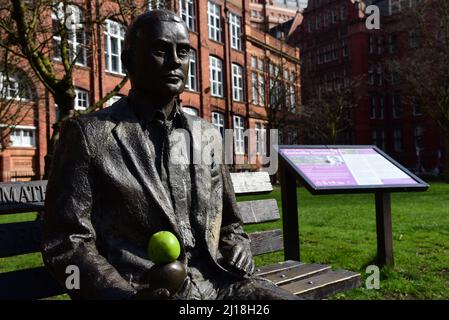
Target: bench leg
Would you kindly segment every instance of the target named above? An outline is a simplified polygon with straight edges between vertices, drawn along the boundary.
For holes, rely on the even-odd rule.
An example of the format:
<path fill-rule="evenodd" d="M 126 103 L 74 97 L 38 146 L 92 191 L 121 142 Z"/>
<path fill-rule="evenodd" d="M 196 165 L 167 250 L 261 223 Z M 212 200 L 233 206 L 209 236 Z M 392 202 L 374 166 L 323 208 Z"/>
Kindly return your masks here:
<path fill-rule="evenodd" d="M 278 160 L 280 172 L 280 178 L 282 202 L 282 209 L 283 215 L 282 219 L 283 227 L 284 254 L 285 260 L 295 260 L 300 261 L 300 249 L 299 232 L 298 217 L 296 181 L 295 174 L 289 172 L 288 168 L 284 164 L 281 158 Z"/>
<path fill-rule="evenodd" d="M 386 265 L 389 266 L 394 266 L 393 249 L 392 222 L 391 215 L 391 198 L 390 193 L 380 192 L 376 192 L 375 195 L 376 220 L 377 242 L 377 257 L 379 265 L 382 266 Z"/>

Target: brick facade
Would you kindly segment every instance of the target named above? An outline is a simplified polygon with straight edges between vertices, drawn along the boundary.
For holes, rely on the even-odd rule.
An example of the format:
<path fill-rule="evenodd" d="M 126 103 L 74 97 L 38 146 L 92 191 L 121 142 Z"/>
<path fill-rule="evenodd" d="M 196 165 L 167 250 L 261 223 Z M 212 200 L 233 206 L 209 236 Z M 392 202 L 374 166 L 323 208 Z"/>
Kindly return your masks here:
<path fill-rule="evenodd" d="M 300 102 L 299 57 L 299 49 L 284 45 L 278 40 L 250 26 L 249 0 L 242 1 L 234 0 L 216 0 L 212 2 L 220 7 L 221 41 L 215 41 L 209 38 L 208 23 L 207 1 L 203 0 L 199 1 L 193 0 L 194 27 L 190 32 L 190 41 L 195 54 L 196 90 L 187 90 L 180 96 L 181 106 L 197 110 L 197 114 L 208 121 L 212 121 L 212 113 L 217 112 L 224 116 L 225 128 L 233 128 L 233 116 L 241 116 L 244 120 L 244 129 L 253 128 L 258 123 L 266 123 L 265 107 L 253 105 L 251 98 L 251 57 L 282 59 L 284 67 L 297 75 L 295 82 L 296 102 Z M 54 102 L 50 94 L 42 88 L 36 88 L 42 98 L 37 106 L 33 108 L 33 113 L 22 122 L 35 127 L 35 147 L 6 147 L 0 154 L 0 162 L 3 181 L 9 181 L 13 171 L 32 172 L 35 178 L 41 178 L 44 172 L 44 158 L 47 146 L 57 114 Z M 99 28 L 92 32 L 90 44 L 94 53 L 88 57 L 86 66 L 76 66 L 74 82 L 76 88 L 87 92 L 87 106 L 104 96 L 120 82 L 124 75 L 106 70 L 104 28 Z M 211 87 L 209 61 L 211 56 L 220 59 L 222 66 L 222 97 L 212 96 Z M 232 73 L 233 64 L 241 67 L 243 82 L 243 97 L 238 101 L 233 100 Z M 229 14 L 233 13 L 235 18 L 241 21 L 241 46 L 237 49 L 231 48 Z M 297 131 L 299 125 L 297 113 L 283 111 L 293 130 Z M 120 95 L 126 95 L 130 88 L 129 82 L 120 90 Z M 178 13 L 181 1 L 172 1 L 172 7 Z M 264 66 L 264 77 L 268 78 L 268 66 Z M 237 157 L 246 158 L 248 144 L 246 140 L 245 154 Z M 92 10 L 96 10 L 92 0 L 92 6 L 88 6 Z M 34 81 L 37 87 L 41 86 L 38 81 Z M 60 67 L 56 61 L 55 66 Z"/>
<path fill-rule="evenodd" d="M 300 47 L 303 64 L 302 81 L 304 85 L 314 88 L 332 88 L 336 82 L 353 84 L 357 89 L 353 90 L 352 127 L 347 144 L 375 144 L 408 168 L 431 172 L 440 167 L 443 150 L 442 135 L 435 122 L 423 113 L 414 112 L 406 93 L 401 86 L 400 82 L 396 83 L 386 69 L 389 60 L 406 55 L 411 48 L 409 31 L 400 27 L 400 14 L 396 8 L 397 0 L 391 3 L 387 0 L 377 1 L 364 1 L 368 4 L 375 3 L 380 7 L 382 13 L 380 30 L 368 30 L 365 23 L 366 16 L 358 0 L 309 0 L 309 6 L 303 13 L 303 21 L 288 40 L 292 44 Z M 304 90 L 302 99 L 307 100 L 307 95 Z M 401 113 L 397 112 L 400 104 Z"/>

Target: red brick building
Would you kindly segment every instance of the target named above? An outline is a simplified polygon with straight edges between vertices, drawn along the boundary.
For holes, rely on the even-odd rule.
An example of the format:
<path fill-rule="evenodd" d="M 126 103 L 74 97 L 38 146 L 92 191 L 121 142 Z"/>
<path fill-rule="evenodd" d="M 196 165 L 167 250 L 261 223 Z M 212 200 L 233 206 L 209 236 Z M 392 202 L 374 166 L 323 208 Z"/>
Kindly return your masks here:
<path fill-rule="evenodd" d="M 284 45 L 278 40 L 250 26 L 249 0 L 210 0 L 183 0 L 170 2 L 173 10 L 179 13 L 190 29 L 190 41 L 192 46 L 188 87 L 180 97 L 181 104 L 186 112 L 194 113 L 209 121 L 221 130 L 228 128 L 234 129 L 235 138 L 234 151 L 237 158 L 246 158 L 249 146 L 259 150 L 264 143 L 267 124 L 266 109 L 269 104 L 268 87 L 270 80 L 269 63 L 279 63 L 286 78 L 294 93 L 294 99 L 289 101 L 290 105 L 287 111 L 284 105 L 282 113 L 289 123 L 282 129 L 286 131 L 284 142 L 292 141 L 297 137 L 298 123 L 297 110 L 300 100 L 300 88 L 299 49 Z M 0 154 L 0 168 L 3 181 L 19 179 L 22 175 L 40 179 L 44 172 L 44 158 L 47 146 L 58 111 L 50 94 L 36 81 L 30 80 L 34 87 L 30 90 L 39 93 L 39 103 L 32 108 L 30 114 L 13 130 L 8 139 L 10 143 L 4 147 Z M 75 108 L 82 110 L 108 93 L 126 75 L 119 59 L 126 29 L 115 20 L 106 20 L 103 26 L 97 28 L 95 41 L 91 43 L 96 54 L 78 56 L 74 80 L 76 91 Z M 243 136 L 244 130 L 249 128 L 256 129 L 256 141 L 251 142 Z M 84 39 L 79 32 L 74 35 L 73 44 L 82 46 Z M 129 82 L 120 90 L 120 95 L 126 95 L 129 89 Z M 19 80 L 10 82 L 9 86 L 18 86 L 24 81 Z M 116 96 L 109 101 L 108 105 L 120 97 Z M 58 54 L 54 53 L 54 59 L 58 60 Z M 77 7 L 81 12 L 87 8 Z M 34 78 L 29 72 L 29 79 Z"/>
<path fill-rule="evenodd" d="M 432 171 L 440 167 L 443 144 L 440 132 L 435 122 L 423 113 L 418 103 L 411 98 L 409 92 L 404 92 L 397 74 L 389 73 L 386 67 L 389 60 L 400 57 L 413 49 L 413 36 L 409 30 L 403 30 L 399 23 L 401 6 L 410 5 L 410 1 L 383 0 L 379 1 L 327 0 L 309 0 L 309 4 L 303 13 L 303 21 L 287 41 L 300 47 L 303 64 L 302 75 L 303 86 L 317 89 L 330 90 L 338 85 L 353 85 L 352 127 L 346 143 L 361 144 L 375 144 L 408 168 Z M 382 13 L 380 29 L 368 30 L 366 24 L 365 5 L 376 4 Z M 303 99 L 307 100 L 307 90 L 303 90 Z"/>

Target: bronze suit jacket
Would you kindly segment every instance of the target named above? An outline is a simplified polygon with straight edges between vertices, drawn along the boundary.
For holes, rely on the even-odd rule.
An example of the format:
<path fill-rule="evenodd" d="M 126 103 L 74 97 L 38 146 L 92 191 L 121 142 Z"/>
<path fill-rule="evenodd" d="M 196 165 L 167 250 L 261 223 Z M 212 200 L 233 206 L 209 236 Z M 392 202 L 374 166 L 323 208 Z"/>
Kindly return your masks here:
<path fill-rule="evenodd" d="M 179 231 L 175 221 L 173 205 L 160 180 L 152 159 L 154 155 L 145 140 L 144 132 L 126 97 L 110 107 L 92 114 L 71 119 L 65 122 L 53 162 L 47 188 L 44 219 L 43 250 L 44 263 L 59 282 L 64 286 L 68 275 L 65 268 L 70 265 L 76 265 L 80 271 L 80 288 L 68 291 L 72 298 L 97 299 L 127 299 L 142 288 L 141 278 L 152 265 L 147 256 L 146 250 L 149 237 L 155 232 L 168 229 L 179 236 Z M 208 259 L 220 272 L 231 273 L 220 264 L 221 252 L 239 242 L 249 251 L 249 237 L 244 233 L 229 173 L 225 164 L 193 164 L 194 176 L 191 189 L 195 194 L 194 212 L 197 216 L 198 228 L 196 236 L 204 245 L 204 254 L 201 259 Z M 197 117 L 183 114 L 193 139 L 190 148 L 204 148 L 209 141 L 192 130 L 193 120 L 200 121 L 202 129 L 213 129 L 211 124 Z M 184 251 L 179 259 L 185 261 Z"/>

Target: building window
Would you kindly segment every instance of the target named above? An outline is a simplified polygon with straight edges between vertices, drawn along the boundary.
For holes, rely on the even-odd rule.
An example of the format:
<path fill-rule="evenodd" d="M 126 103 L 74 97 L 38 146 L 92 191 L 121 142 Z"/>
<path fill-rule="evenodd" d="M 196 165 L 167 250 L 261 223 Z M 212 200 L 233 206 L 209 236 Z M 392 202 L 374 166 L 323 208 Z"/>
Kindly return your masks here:
<path fill-rule="evenodd" d="M 393 114 L 393 118 L 397 119 L 401 117 L 402 115 L 402 111 L 401 100 L 400 96 L 396 95 L 393 95 L 392 98 L 392 104 Z"/>
<path fill-rule="evenodd" d="M 210 76 L 211 90 L 211 94 L 212 96 L 221 97 L 223 96 L 222 67 L 222 61 L 214 56 L 210 56 L 209 59 Z"/>
<path fill-rule="evenodd" d="M 111 106 L 122 98 L 122 96 L 120 95 L 116 95 L 110 98 L 110 99 L 106 101 L 106 107 L 110 107 Z"/>
<path fill-rule="evenodd" d="M 377 117 L 380 119 L 383 119 L 384 117 L 384 102 L 385 100 L 383 96 L 380 96 L 379 99 L 379 107 L 377 111 L 378 111 Z"/>
<path fill-rule="evenodd" d="M 379 55 L 383 54 L 383 37 L 380 37 L 380 35 L 377 39 L 377 54 Z"/>
<path fill-rule="evenodd" d="M 252 98 L 252 102 L 254 105 L 258 105 L 259 103 L 259 99 L 258 101 L 259 95 L 258 78 L 256 72 L 252 72 L 251 75 L 251 84 Z"/>
<path fill-rule="evenodd" d="M 75 89 L 75 95 L 76 93 L 75 100 L 74 109 L 77 110 L 86 110 L 88 106 L 88 93 L 86 90 L 80 89 Z"/>
<path fill-rule="evenodd" d="M 368 69 L 368 84 L 370 85 L 374 85 L 375 83 L 375 66 L 371 64 L 369 64 Z"/>
<path fill-rule="evenodd" d="M 179 0 L 180 15 L 183 20 L 186 24 L 190 31 L 195 31 L 195 21 L 194 4 L 194 0 Z"/>
<path fill-rule="evenodd" d="M 186 89 L 192 91 L 197 91 L 197 77 L 196 58 L 196 54 L 195 50 L 191 49 L 189 53 L 189 58 L 190 56 L 189 63 L 189 68 L 188 77 L 186 85 Z"/>
<path fill-rule="evenodd" d="M 287 134 L 288 144 L 294 144 L 298 143 L 297 139 L 298 133 L 297 135 L 297 130 L 292 128 L 288 128 L 290 129 L 287 129 Z"/>
<path fill-rule="evenodd" d="M 29 88 L 26 84 L 26 80 L 14 74 L 5 74 L 2 72 L 0 72 L 0 99 L 8 99 L 25 100 L 29 100 L 31 96 Z"/>
<path fill-rule="evenodd" d="M 400 82 L 400 77 L 398 72 L 396 72 L 392 71 L 390 76 L 391 81 L 391 85 L 398 85 Z"/>
<path fill-rule="evenodd" d="M 265 151 L 266 147 L 266 128 L 264 124 L 260 123 L 256 123 L 255 125 L 256 141 L 256 153 L 265 155 L 266 153 Z"/>
<path fill-rule="evenodd" d="M 224 136 L 224 115 L 221 113 L 216 112 L 212 112 L 212 123 L 219 131 L 222 136 L 223 138 Z"/>
<path fill-rule="evenodd" d="M 422 115 L 422 109 L 421 104 L 418 98 L 414 97 L 412 98 L 413 114 L 414 116 L 418 116 Z"/>
<path fill-rule="evenodd" d="M 343 4 L 340 8 L 340 20 L 344 20 L 346 19 L 346 15 L 347 11 L 346 4 Z"/>
<path fill-rule="evenodd" d="M 369 52 L 370 54 L 374 53 L 375 49 L 374 47 L 375 43 L 375 37 L 373 35 L 369 35 Z"/>
<path fill-rule="evenodd" d="M 61 60 L 61 34 L 66 32 L 68 49 L 68 58 L 71 64 L 76 59 L 75 63 L 84 66 L 87 64 L 86 41 L 86 34 L 81 21 L 83 21 L 82 12 L 79 7 L 72 5 L 67 5 L 64 9 L 64 5 L 61 1 L 58 6 L 52 11 L 52 21 L 54 34 L 53 38 L 54 60 Z"/>
<path fill-rule="evenodd" d="M 397 52 L 397 35 L 393 34 L 390 34 L 388 37 L 388 50 L 390 54 L 393 54 Z"/>
<path fill-rule="evenodd" d="M 208 30 L 209 38 L 215 41 L 220 42 L 221 42 L 221 16 L 220 14 L 221 10 L 220 6 L 208 0 L 207 4 L 208 26 Z"/>
<path fill-rule="evenodd" d="M 242 67 L 236 64 L 232 64 L 232 78 L 233 96 L 233 100 L 236 101 L 243 101 L 243 74 Z"/>
<path fill-rule="evenodd" d="M 36 127 L 26 126 L 16 126 L 15 128 L 11 130 L 10 135 L 10 142 L 11 142 L 10 146 L 13 147 L 36 147 L 35 136 Z"/>
<path fill-rule="evenodd" d="M 381 86 L 383 83 L 383 79 L 382 70 L 381 66 L 377 66 L 377 72 L 376 77 L 377 75 L 377 82 L 376 80 L 377 85 Z"/>
<path fill-rule="evenodd" d="M 414 128 L 414 137 L 415 147 L 417 151 L 421 151 L 424 150 L 424 128 L 420 126 Z"/>
<path fill-rule="evenodd" d="M 110 20 L 106 20 L 104 27 L 104 37 L 105 55 L 106 71 L 123 75 L 125 71 L 124 67 L 121 62 L 120 56 L 123 49 L 124 43 L 125 30 L 124 26 L 117 22 Z"/>
<path fill-rule="evenodd" d="M 166 1 L 160 0 L 149 0 L 148 3 L 148 9 L 151 10 L 164 9 Z"/>
<path fill-rule="evenodd" d="M 337 11 L 334 9 L 332 9 L 331 12 L 331 18 L 332 24 L 336 23 L 337 21 Z"/>
<path fill-rule="evenodd" d="M 347 42 L 348 41 L 344 40 L 342 42 L 342 56 L 344 57 L 348 57 L 349 55 L 349 49 L 347 43 Z"/>
<path fill-rule="evenodd" d="M 371 96 L 369 97 L 370 101 L 370 118 L 375 120 L 377 112 L 376 111 L 377 108 L 376 103 L 376 96 Z"/>
<path fill-rule="evenodd" d="M 420 31 L 417 29 L 415 29 L 409 32 L 409 42 L 410 48 L 414 48 L 418 47 L 420 40 Z"/>
<path fill-rule="evenodd" d="M 234 142 L 235 154 L 239 155 L 243 155 L 245 152 L 244 153 L 245 148 L 244 137 L 244 122 L 243 117 L 238 116 L 234 116 Z"/>
<path fill-rule="evenodd" d="M 317 15 L 316 18 L 315 29 L 318 30 L 320 29 L 321 23 L 321 15 Z"/>
<path fill-rule="evenodd" d="M 259 95 L 259 105 L 261 106 L 265 106 L 265 79 L 262 73 L 258 75 L 258 79 L 259 91 L 258 89 Z"/>
<path fill-rule="evenodd" d="M 238 50 L 242 50 L 242 45 L 241 36 L 242 32 L 241 23 L 241 17 L 230 12 L 229 17 L 230 25 L 231 45 L 232 48 Z"/>
<path fill-rule="evenodd" d="M 308 20 L 307 23 L 308 28 L 308 32 L 311 33 L 313 30 L 313 22 L 310 20 Z"/>
<path fill-rule="evenodd" d="M 394 140 L 394 151 L 397 152 L 402 152 L 403 150 L 403 136 L 402 129 L 398 128 L 395 128 L 393 132 Z"/>
<path fill-rule="evenodd" d="M 198 116 L 198 110 L 192 107 L 187 106 L 183 106 L 185 107 L 182 107 L 182 111 L 186 113 L 187 114 L 194 116 Z"/>
<path fill-rule="evenodd" d="M 371 132 L 371 141 L 372 145 L 376 145 L 376 147 L 378 142 L 377 137 L 377 131 L 376 129 L 372 129 Z"/>
<path fill-rule="evenodd" d="M 251 56 L 251 68 L 255 70 L 257 67 L 257 58 L 255 56 Z"/>

